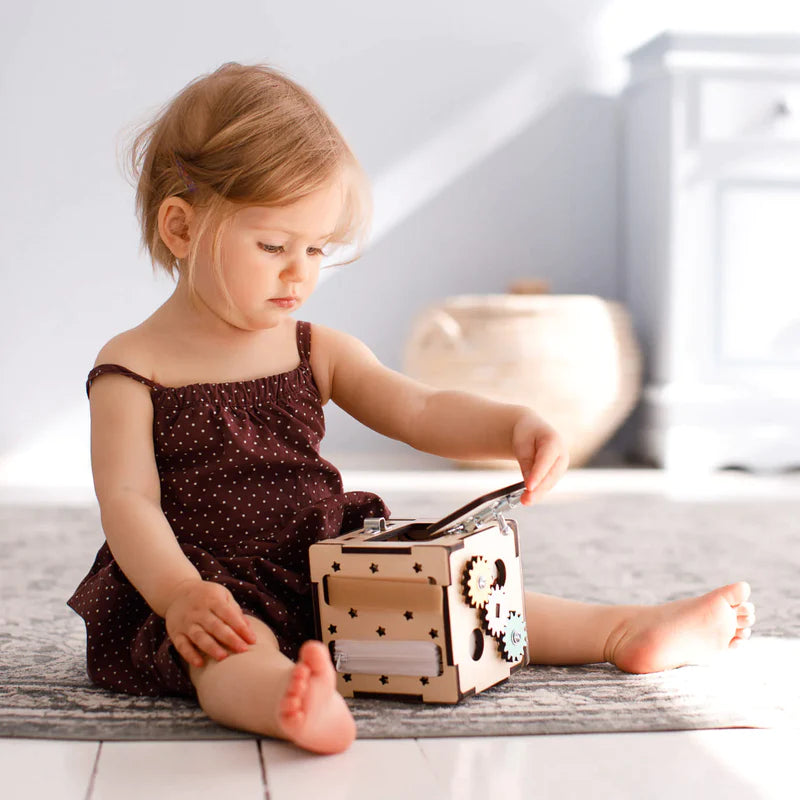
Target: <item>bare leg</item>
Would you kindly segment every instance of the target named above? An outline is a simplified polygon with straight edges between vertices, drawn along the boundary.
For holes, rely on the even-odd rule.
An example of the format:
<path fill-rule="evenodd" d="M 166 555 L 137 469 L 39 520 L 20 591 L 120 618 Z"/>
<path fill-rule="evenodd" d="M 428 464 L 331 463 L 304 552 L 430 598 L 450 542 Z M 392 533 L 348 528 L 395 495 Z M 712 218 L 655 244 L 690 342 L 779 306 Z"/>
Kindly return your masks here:
<path fill-rule="evenodd" d="M 345 750 L 355 738 L 355 724 L 346 703 L 335 687 L 335 673 L 326 648 L 321 642 L 308 641 L 303 644 L 296 664 L 280 652 L 275 636 L 266 624 L 250 615 L 250 620 L 258 641 L 243 653 L 232 653 L 220 662 L 209 658 L 203 667 L 188 666 L 190 677 L 197 691 L 201 707 L 214 720 L 224 725 L 275 738 L 287 739 L 308 750 L 320 753 L 336 753 Z"/>
<path fill-rule="evenodd" d="M 625 671 L 639 673 L 659 671 L 693 663 L 705 663 L 717 653 L 741 643 L 750 636 L 750 628 L 755 620 L 753 603 L 746 602 L 751 588 L 744 581 L 722 587 L 701 596 L 654 606 L 618 606 L 583 603 L 529 592 L 525 593 L 528 636 L 532 664 L 582 664 L 609 661 Z"/>
<path fill-rule="evenodd" d="M 586 603 L 525 591 L 527 631 L 531 661 L 536 664 L 563 665 L 596 663 L 606 661 L 604 654 L 607 640 L 611 632 L 626 616 L 636 610 L 637 606 L 617 606 Z"/>

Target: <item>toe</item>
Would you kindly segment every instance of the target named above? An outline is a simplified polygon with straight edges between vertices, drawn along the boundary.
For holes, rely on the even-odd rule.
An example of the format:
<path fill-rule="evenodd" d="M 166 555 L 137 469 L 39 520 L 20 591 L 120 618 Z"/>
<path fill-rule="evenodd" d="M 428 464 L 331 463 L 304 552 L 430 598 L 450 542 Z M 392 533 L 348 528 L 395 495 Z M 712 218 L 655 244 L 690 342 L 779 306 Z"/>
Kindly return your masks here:
<path fill-rule="evenodd" d="M 309 671 L 304 665 L 298 664 L 294 668 L 286 689 L 286 697 L 296 697 L 301 696 L 306 692 L 309 678 Z"/>
<path fill-rule="evenodd" d="M 299 657 L 303 664 L 307 666 L 313 676 L 324 674 L 331 670 L 332 665 L 328 649 L 320 642 L 313 640 L 308 640 L 302 644 L 299 654 Z"/>
<path fill-rule="evenodd" d="M 282 712 L 286 715 L 291 715 L 301 711 L 301 705 L 300 698 L 296 696 L 287 696 L 282 699 L 281 708 Z"/>
<path fill-rule="evenodd" d="M 754 607 L 752 603 L 742 603 L 737 609 L 737 625 L 740 627 L 751 627 L 755 622 L 756 617 L 755 616 Z"/>
<path fill-rule="evenodd" d="M 747 601 L 751 592 L 751 588 L 747 582 L 740 581 L 723 587 L 718 590 L 726 600 L 732 607 L 736 607 Z"/>
<path fill-rule="evenodd" d="M 293 696 L 285 696 L 281 701 L 278 708 L 279 717 L 283 723 L 297 724 L 302 719 L 304 710 L 301 703 L 300 698 Z"/>
<path fill-rule="evenodd" d="M 745 644 L 750 637 L 751 633 L 750 628 L 743 628 L 737 630 L 734 636 L 730 641 L 729 646 L 735 648 Z"/>
<path fill-rule="evenodd" d="M 302 662 L 297 662 L 293 671 L 291 683 L 299 687 L 306 685 L 311 675 L 311 671 L 307 665 Z"/>

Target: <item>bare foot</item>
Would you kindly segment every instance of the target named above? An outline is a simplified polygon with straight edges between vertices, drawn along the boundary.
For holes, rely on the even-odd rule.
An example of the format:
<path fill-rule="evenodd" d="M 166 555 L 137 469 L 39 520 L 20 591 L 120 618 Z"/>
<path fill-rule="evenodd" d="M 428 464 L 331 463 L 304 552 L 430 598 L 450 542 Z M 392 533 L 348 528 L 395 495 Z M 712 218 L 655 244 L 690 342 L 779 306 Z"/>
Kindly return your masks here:
<path fill-rule="evenodd" d="M 336 691 L 336 675 L 327 649 L 320 641 L 308 640 L 300 648 L 298 660 L 290 676 L 286 692 L 279 705 L 278 720 L 285 737 L 299 746 L 316 753 L 338 753 L 346 750 L 355 738 L 356 732 L 355 723 L 343 697 Z"/>
<path fill-rule="evenodd" d="M 743 643 L 750 635 L 755 619 L 753 604 L 748 602 L 751 587 L 745 582 L 739 582 L 719 588 L 702 596 L 651 606 L 635 607 L 609 635 L 604 652 L 604 658 L 626 672 L 647 673 L 670 669 L 686 665 L 707 663 L 714 655 Z"/>

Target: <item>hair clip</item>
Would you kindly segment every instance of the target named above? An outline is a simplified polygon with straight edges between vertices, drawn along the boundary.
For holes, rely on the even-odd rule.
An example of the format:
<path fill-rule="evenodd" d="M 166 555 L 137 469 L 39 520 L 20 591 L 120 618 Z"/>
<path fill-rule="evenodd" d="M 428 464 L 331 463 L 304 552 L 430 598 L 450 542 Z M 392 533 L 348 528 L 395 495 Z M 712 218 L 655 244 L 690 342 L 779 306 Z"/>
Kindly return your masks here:
<path fill-rule="evenodd" d="M 189 192 L 194 192 L 197 188 L 195 183 L 188 174 L 184 165 L 177 155 L 173 153 L 174 159 L 178 170 Z"/>

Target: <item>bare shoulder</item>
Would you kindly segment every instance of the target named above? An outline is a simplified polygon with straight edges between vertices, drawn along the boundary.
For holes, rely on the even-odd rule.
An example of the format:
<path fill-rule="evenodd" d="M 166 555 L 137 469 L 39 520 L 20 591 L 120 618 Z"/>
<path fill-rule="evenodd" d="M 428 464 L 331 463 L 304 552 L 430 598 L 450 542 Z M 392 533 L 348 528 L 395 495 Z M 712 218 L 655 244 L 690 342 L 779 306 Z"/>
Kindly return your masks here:
<path fill-rule="evenodd" d="M 312 356 L 314 353 L 314 349 L 321 350 L 325 355 L 330 357 L 345 356 L 354 351 L 361 353 L 372 353 L 367 345 L 355 336 L 333 328 L 315 323 L 312 327 Z"/>
<path fill-rule="evenodd" d="M 98 366 L 102 364 L 116 364 L 127 368 L 145 377 L 152 379 L 152 362 L 150 357 L 151 349 L 146 334 L 140 326 L 117 334 L 102 346 L 96 358 L 94 366 Z"/>
<path fill-rule="evenodd" d="M 140 329 L 134 328 L 116 335 L 102 346 L 95 360 L 94 366 L 113 364 L 124 367 L 143 377 L 153 380 L 153 372 L 152 347 L 147 343 L 147 338 Z M 151 410 L 150 389 L 142 383 L 117 373 L 107 372 L 92 381 L 89 397 L 92 410 L 96 409 L 99 402 L 112 405 L 124 401 L 129 401 L 136 397 L 143 410 Z"/>
<path fill-rule="evenodd" d="M 312 325 L 311 363 L 312 370 L 324 403 L 332 398 L 334 380 L 337 372 L 341 375 L 343 371 L 360 367 L 379 366 L 379 362 L 368 346 L 356 337 L 342 331 L 319 324 Z"/>
<path fill-rule="evenodd" d="M 153 407 L 150 389 L 139 381 L 114 373 L 105 373 L 92 383 L 89 397 L 91 412 L 91 448 L 92 468 L 96 493 L 102 509 L 105 502 L 123 490 L 131 490 L 158 504 L 160 500 L 160 486 L 155 457 L 153 437 Z M 100 349 L 95 364 L 118 364 L 150 379 L 152 371 L 146 345 L 139 330 L 133 329 L 114 336 Z"/>

